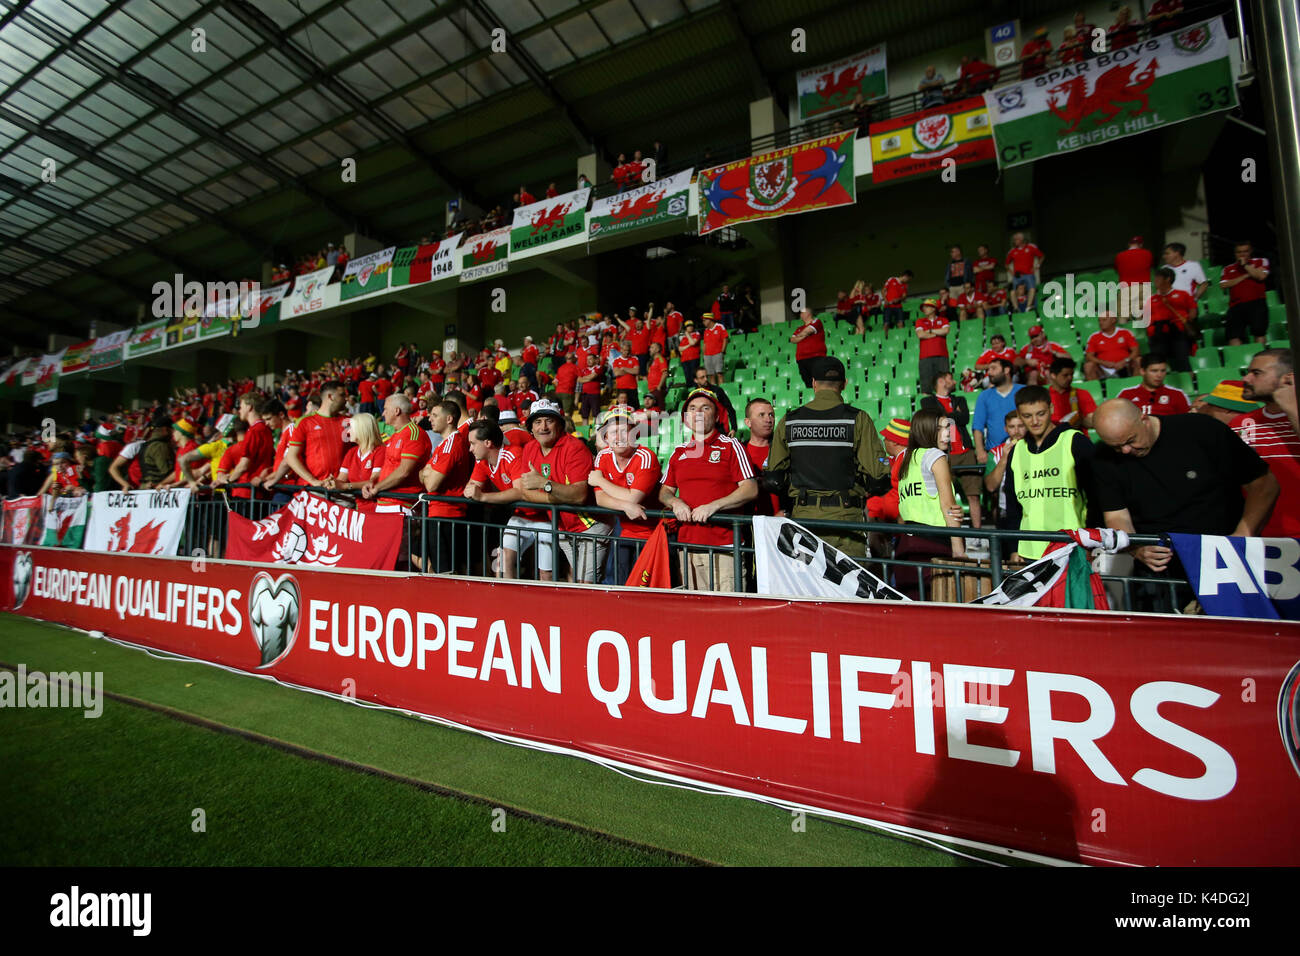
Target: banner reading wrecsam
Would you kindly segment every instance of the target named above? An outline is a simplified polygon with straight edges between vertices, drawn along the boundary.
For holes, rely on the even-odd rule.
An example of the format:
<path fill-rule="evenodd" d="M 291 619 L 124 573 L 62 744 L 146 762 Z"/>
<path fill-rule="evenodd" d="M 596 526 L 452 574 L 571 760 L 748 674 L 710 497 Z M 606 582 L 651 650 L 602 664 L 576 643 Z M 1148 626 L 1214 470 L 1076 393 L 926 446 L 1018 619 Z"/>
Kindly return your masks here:
<path fill-rule="evenodd" d="M 401 545 L 403 515 L 356 511 L 305 491 L 296 494 L 288 504 L 260 520 L 254 521 L 232 512 L 228 515 L 227 556 L 235 560 L 345 568 L 392 569 Z"/>
<path fill-rule="evenodd" d="M 0 546 L 0 608 L 304 686 L 337 692 L 346 676 L 355 682 L 357 698 L 762 797 L 1066 860 L 1137 865 L 1293 865 L 1300 856 L 1300 777 L 1297 772 L 1295 669 L 1300 658 L 1300 625 L 1217 619 L 1112 614 L 890 603 L 874 604 L 621 589 L 607 593 L 570 586 L 302 568 L 133 556 Z"/>
<path fill-rule="evenodd" d="M 689 192 L 693 170 L 687 170 L 644 186 L 596 199 L 587 217 L 589 239 L 593 240 L 623 233 L 630 230 L 688 217 L 689 209 Z"/>
<path fill-rule="evenodd" d="M 957 166 L 996 158 L 988 112 L 981 97 L 973 97 L 917 112 L 891 120 L 871 124 L 870 131 L 873 182 L 879 183 L 942 169 L 945 159 L 952 159 Z"/>
<path fill-rule="evenodd" d="M 702 235 L 717 229 L 742 223 L 855 203 L 856 193 L 853 151 L 856 130 L 836 134 L 701 171 L 698 176 L 699 212 L 698 232 Z"/>
<path fill-rule="evenodd" d="M 999 165 L 1004 168 L 1134 135 L 1235 107 L 1238 99 L 1229 59 L 1229 41 L 1222 19 L 1217 18 L 1189 28 L 1155 37 L 1073 64 L 1058 66 L 1040 76 L 983 93 L 992 121 Z"/>

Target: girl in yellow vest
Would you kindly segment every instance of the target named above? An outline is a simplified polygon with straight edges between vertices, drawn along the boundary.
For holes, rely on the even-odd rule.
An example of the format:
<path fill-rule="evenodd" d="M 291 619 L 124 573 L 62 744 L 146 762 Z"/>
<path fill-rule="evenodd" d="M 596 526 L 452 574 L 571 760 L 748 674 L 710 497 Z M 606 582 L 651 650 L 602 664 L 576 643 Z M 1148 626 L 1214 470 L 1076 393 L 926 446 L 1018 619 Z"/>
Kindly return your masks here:
<path fill-rule="evenodd" d="M 956 500 L 947 455 L 953 422 L 931 410 L 918 411 L 912 418 L 909 440 L 899 472 L 899 510 L 901 523 L 939 527 L 960 527 L 961 510 Z M 963 539 L 924 535 L 902 534 L 895 556 L 904 560 L 923 561 L 938 557 L 965 557 Z M 895 585 L 901 592 L 914 599 L 920 598 L 917 576 L 918 568 L 901 566 L 896 568 Z M 928 596 L 929 572 L 925 572 Z"/>

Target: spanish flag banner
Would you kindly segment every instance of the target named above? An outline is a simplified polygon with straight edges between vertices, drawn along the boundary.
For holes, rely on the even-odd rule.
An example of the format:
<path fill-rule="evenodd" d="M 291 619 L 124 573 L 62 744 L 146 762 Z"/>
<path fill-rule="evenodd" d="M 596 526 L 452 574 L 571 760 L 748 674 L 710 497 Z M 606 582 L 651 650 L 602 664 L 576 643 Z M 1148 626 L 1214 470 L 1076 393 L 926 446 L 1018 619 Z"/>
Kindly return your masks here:
<path fill-rule="evenodd" d="M 869 131 L 872 157 L 871 181 L 878 183 L 922 174 L 942 168 L 945 160 L 951 159 L 958 165 L 996 159 L 988 111 L 982 98 L 977 96 L 934 107 L 890 120 L 871 124 Z"/>

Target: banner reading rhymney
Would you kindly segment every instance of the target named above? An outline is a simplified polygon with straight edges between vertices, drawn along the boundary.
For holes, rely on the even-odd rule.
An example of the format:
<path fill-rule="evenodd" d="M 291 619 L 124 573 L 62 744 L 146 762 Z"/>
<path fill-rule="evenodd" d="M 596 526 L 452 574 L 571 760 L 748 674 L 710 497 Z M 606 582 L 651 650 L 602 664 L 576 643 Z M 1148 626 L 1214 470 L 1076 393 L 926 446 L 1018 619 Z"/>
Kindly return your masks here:
<path fill-rule="evenodd" d="M 752 221 L 855 203 L 856 191 L 853 155 L 855 131 L 836 134 L 701 171 L 696 179 L 699 196 L 698 232 L 702 235 L 720 228 Z"/>
<path fill-rule="evenodd" d="M 631 230 L 674 220 L 685 220 L 689 212 L 689 194 L 692 170 L 686 170 L 647 185 L 596 199 L 588 215 L 588 237 L 592 240 L 621 234 Z"/>
<path fill-rule="evenodd" d="M 987 108 L 981 97 L 972 97 L 870 125 L 872 163 L 871 180 L 878 183 L 940 170 L 948 158 L 958 165 L 996 158 Z"/>
<path fill-rule="evenodd" d="M 519 207 L 515 211 L 510 233 L 510 257 L 515 260 L 579 242 L 585 234 L 585 218 L 591 190 L 587 187 Z"/>
<path fill-rule="evenodd" d="M 163 490 L 113 491 L 95 493 L 91 498 L 91 510 L 85 535 L 85 549 L 89 551 L 116 552 L 150 555 L 176 555 L 184 527 L 191 493 L 188 488 Z"/>
<path fill-rule="evenodd" d="M 288 504 L 260 520 L 254 521 L 232 512 L 228 516 L 227 557 L 234 560 L 361 569 L 391 570 L 394 566 L 402 536 L 403 515 L 357 511 L 302 490 Z"/>
<path fill-rule="evenodd" d="M 849 108 L 860 93 L 865 102 L 887 94 L 887 64 L 885 43 L 857 54 L 828 64 L 802 70 L 798 73 L 797 82 L 800 122 Z"/>
<path fill-rule="evenodd" d="M 1229 59 L 1229 40 L 1221 17 L 1118 48 L 1073 64 L 1060 65 L 1039 76 L 994 89 L 983 94 L 991 118 L 999 165 L 1004 168 L 1134 135 L 1235 107 L 1238 99 Z"/>

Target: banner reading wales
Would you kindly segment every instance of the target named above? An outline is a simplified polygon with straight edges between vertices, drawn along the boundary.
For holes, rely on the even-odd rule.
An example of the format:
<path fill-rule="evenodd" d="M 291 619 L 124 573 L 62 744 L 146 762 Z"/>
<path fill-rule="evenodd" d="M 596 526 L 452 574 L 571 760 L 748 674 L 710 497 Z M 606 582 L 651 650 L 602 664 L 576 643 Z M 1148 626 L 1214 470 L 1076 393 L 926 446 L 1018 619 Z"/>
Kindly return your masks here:
<path fill-rule="evenodd" d="M 137 327 L 131 335 L 126 344 L 124 357 L 128 359 L 161 350 L 164 345 L 165 330 L 169 319 L 160 319 Z"/>
<path fill-rule="evenodd" d="M 89 355 L 89 370 L 93 372 L 118 366 L 123 362 L 125 346 L 132 334 L 131 330 L 122 330 L 95 339 Z"/>
<path fill-rule="evenodd" d="M 460 282 L 468 282 L 485 277 L 506 272 L 509 264 L 510 227 L 503 227 L 468 239 L 462 244 L 458 254 L 461 260 Z"/>
<path fill-rule="evenodd" d="M 57 400 L 64 350 L 55 353 L 43 355 L 35 366 L 36 374 L 34 383 L 35 389 L 32 400 L 32 407 L 37 407 Z"/>
<path fill-rule="evenodd" d="M 87 370 L 89 366 L 90 355 L 96 341 L 92 339 L 69 347 L 64 351 L 62 366 L 62 374 L 66 375 Z"/>
<path fill-rule="evenodd" d="M 697 178 L 699 197 L 699 235 L 741 223 L 856 203 L 856 189 L 853 156 L 855 131 L 847 131 L 701 171 Z"/>
<path fill-rule="evenodd" d="M 1004 168 L 1134 135 L 1235 107 L 1238 99 L 1229 59 L 1229 38 L 1219 18 L 1133 44 L 983 94 L 991 118 L 999 165 Z"/>
<path fill-rule="evenodd" d="M 510 256 L 517 259 L 538 254 L 561 245 L 569 245 L 564 240 L 585 235 L 585 215 L 591 191 L 588 187 L 516 208 L 510 232 Z"/>
<path fill-rule="evenodd" d="M 389 248 L 349 261 L 343 274 L 340 291 L 340 301 L 385 291 L 388 287 L 388 273 L 392 264 L 396 247 Z"/>
<path fill-rule="evenodd" d="M 324 308 L 326 287 L 335 267 L 328 267 L 296 277 L 293 290 L 282 302 L 280 316 L 282 320 L 314 313 Z"/>
<path fill-rule="evenodd" d="M 871 181 L 879 183 L 942 169 L 945 159 L 952 159 L 956 165 L 995 159 L 995 152 L 988 112 L 981 97 L 972 97 L 870 125 L 870 139 L 872 160 Z"/>
<path fill-rule="evenodd" d="M 44 532 L 40 543 L 45 546 L 53 546 L 73 548 L 82 548 L 90 507 L 90 497 L 83 495 L 74 497 L 70 496 L 48 496 L 44 516 Z"/>
<path fill-rule="evenodd" d="M 830 114 L 850 107 L 859 92 L 866 102 L 887 94 L 886 48 L 883 43 L 861 53 L 831 63 L 800 71 L 797 78 L 800 121 Z"/>
<path fill-rule="evenodd" d="M 390 285 L 394 287 L 416 284 L 452 277 L 460 270 L 460 261 L 457 254 L 463 233 L 458 233 L 452 237 L 417 246 L 407 247 L 397 250 L 390 272 Z"/>
<path fill-rule="evenodd" d="M 644 186 L 596 199 L 588 215 L 588 237 L 593 240 L 623 233 L 630 230 L 687 217 L 689 210 L 689 193 L 692 170 L 687 170 Z"/>

